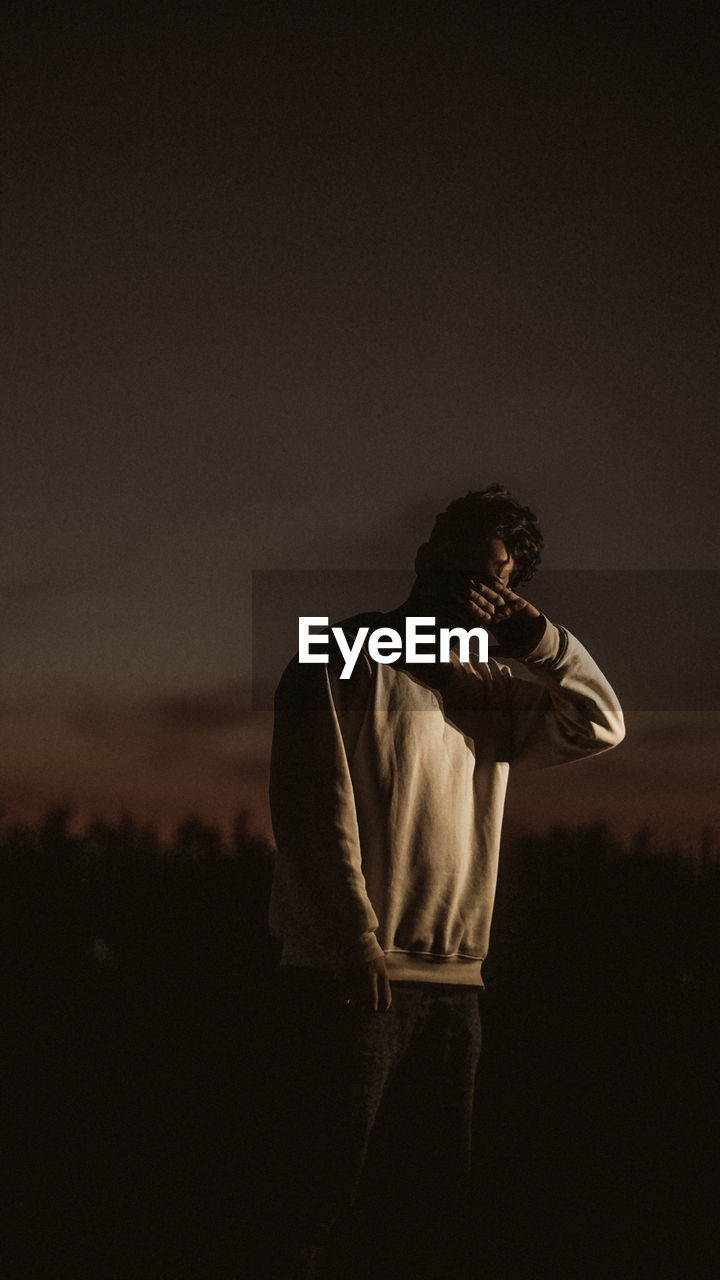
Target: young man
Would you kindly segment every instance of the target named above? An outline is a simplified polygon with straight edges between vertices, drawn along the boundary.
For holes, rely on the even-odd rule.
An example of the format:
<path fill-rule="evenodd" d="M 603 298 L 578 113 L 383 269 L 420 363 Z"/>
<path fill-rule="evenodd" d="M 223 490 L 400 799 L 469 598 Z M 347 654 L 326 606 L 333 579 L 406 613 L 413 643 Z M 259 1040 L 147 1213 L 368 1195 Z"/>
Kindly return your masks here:
<path fill-rule="evenodd" d="M 447 1270 L 453 1238 L 463 1219 L 471 1152 L 472 1101 L 480 1046 L 478 1000 L 494 901 L 504 800 L 509 768 L 536 768 L 586 757 L 617 745 L 625 735 L 621 709 L 609 684 L 582 645 L 566 629 L 554 625 L 513 589 L 533 577 L 543 542 L 534 514 L 497 485 L 452 502 L 416 555 L 416 581 L 408 599 L 391 613 L 361 615 L 340 624 L 348 643 L 364 628 L 402 632 L 407 617 L 434 617 L 437 627 L 486 627 L 499 643 L 486 662 L 451 651 L 446 662 L 381 658 L 366 638 L 348 679 L 343 657 L 331 643 L 326 664 L 291 662 L 277 687 L 271 775 L 271 805 L 277 852 L 270 913 L 271 931 L 282 940 L 281 975 L 294 1089 L 285 1122 L 290 1128 L 285 1206 L 298 1241 L 304 1233 L 307 1258 L 317 1254 L 320 1241 L 348 1222 L 371 1144 L 377 1145 L 376 1122 L 392 1105 L 405 1116 L 405 1135 L 416 1137 L 411 1151 L 387 1151 L 384 1166 L 389 1175 L 379 1206 L 386 1225 L 398 1220 L 423 1231 L 412 1274 L 441 1275 Z M 517 678 L 497 659 L 506 655 L 525 664 L 529 679 Z"/>

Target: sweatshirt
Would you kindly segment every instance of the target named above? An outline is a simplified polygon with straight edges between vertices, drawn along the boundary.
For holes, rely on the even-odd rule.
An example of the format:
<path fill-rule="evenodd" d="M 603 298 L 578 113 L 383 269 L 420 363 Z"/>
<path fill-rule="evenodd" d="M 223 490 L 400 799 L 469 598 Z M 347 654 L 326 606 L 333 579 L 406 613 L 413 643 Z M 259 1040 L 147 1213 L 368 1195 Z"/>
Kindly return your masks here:
<path fill-rule="evenodd" d="M 482 963 L 487 953 L 497 877 L 502 820 L 509 769 L 533 769 L 585 758 L 616 746 L 624 737 L 623 714 L 614 692 L 592 658 L 572 634 L 544 618 L 544 632 L 533 650 L 520 657 L 530 678 L 519 678 L 497 659 L 463 661 L 451 650 L 450 663 L 413 669 L 373 660 L 364 646 L 350 679 L 340 680 L 343 658 L 331 645 L 327 664 L 300 664 L 297 657 L 285 669 L 276 692 L 270 783 L 271 814 L 277 849 L 270 905 L 270 932 L 282 941 L 281 964 L 339 971 L 384 952 L 390 979 L 482 986 Z M 340 624 L 348 638 L 362 625 L 378 628 L 388 615 L 377 613 L 356 616 Z"/>

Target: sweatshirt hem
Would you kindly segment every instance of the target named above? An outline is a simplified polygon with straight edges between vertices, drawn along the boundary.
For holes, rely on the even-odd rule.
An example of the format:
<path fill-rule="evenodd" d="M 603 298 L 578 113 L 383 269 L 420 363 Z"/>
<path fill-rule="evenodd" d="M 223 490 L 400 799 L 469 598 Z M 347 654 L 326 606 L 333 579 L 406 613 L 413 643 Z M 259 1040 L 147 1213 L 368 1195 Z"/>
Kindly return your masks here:
<path fill-rule="evenodd" d="M 385 956 L 388 973 L 391 981 L 430 982 L 484 987 L 482 976 L 483 958 L 458 956 L 447 957 L 398 951 L 386 951 Z"/>

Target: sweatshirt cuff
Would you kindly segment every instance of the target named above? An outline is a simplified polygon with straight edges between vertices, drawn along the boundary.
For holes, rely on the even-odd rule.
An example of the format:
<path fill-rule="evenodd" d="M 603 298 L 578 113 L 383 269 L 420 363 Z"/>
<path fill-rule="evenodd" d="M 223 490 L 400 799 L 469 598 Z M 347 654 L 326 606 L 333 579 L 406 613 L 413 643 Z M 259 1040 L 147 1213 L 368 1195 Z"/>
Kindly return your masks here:
<path fill-rule="evenodd" d="M 374 931 L 367 931 L 360 936 L 360 959 L 369 962 L 374 960 L 377 956 L 384 955 L 384 952 L 378 941 Z"/>
<path fill-rule="evenodd" d="M 545 615 L 541 613 L 539 620 L 532 620 L 532 635 L 530 639 L 519 638 L 515 641 L 499 644 L 499 650 L 502 655 L 524 662 L 529 660 L 536 661 L 544 661 L 555 656 L 559 646 L 559 635 L 557 630 Z M 543 625 L 542 631 L 540 627 L 541 621 Z"/>
<path fill-rule="evenodd" d="M 522 662 L 534 665 L 543 665 L 554 668 L 560 666 L 565 656 L 568 646 L 568 636 L 564 628 L 554 625 L 545 615 L 541 615 L 545 622 L 545 630 L 533 649 L 523 655 L 517 655 Z"/>
<path fill-rule="evenodd" d="M 562 662 L 568 646 L 567 633 L 564 629 L 553 624 L 546 615 L 540 614 L 544 624 L 544 629 L 532 648 L 519 642 L 513 645 L 498 645 L 496 652 L 500 658 L 507 657 L 527 664 L 556 667 Z"/>

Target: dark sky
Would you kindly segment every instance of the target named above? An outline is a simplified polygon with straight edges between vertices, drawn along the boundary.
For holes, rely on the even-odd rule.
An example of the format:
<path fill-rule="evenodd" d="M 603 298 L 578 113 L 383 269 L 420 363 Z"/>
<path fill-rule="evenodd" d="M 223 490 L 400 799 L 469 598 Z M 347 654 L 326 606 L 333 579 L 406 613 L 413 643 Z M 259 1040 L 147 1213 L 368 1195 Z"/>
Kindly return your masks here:
<path fill-rule="evenodd" d="M 164 819 L 191 805 L 223 820 L 242 802 L 263 818 L 269 717 L 251 704 L 251 571 L 407 569 L 435 514 L 461 493 L 500 479 L 539 513 L 546 539 L 545 571 L 607 572 L 667 573 L 666 618 L 656 594 L 644 628 L 642 588 L 632 626 L 595 630 L 576 593 L 558 600 L 559 619 L 573 630 L 574 609 L 618 688 L 646 661 L 673 692 L 636 711 L 655 720 L 576 785 L 577 796 L 609 816 L 630 787 L 640 817 L 674 794 L 672 815 L 684 822 L 684 798 L 720 753 L 717 685 L 699 707 L 692 676 L 712 663 L 691 644 L 717 616 L 717 591 L 687 591 L 688 574 L 718 570 L 717 77 L 708 7 L 485 3 L 385 4 L 10 5 L 3 34 L 3 414 L 0 729 L 0 789 L 13 813 L 67 794 L 85 810 L 125 805 Z M 665 745 L 643 775 L 637 754 L 656 730 Z"/>

